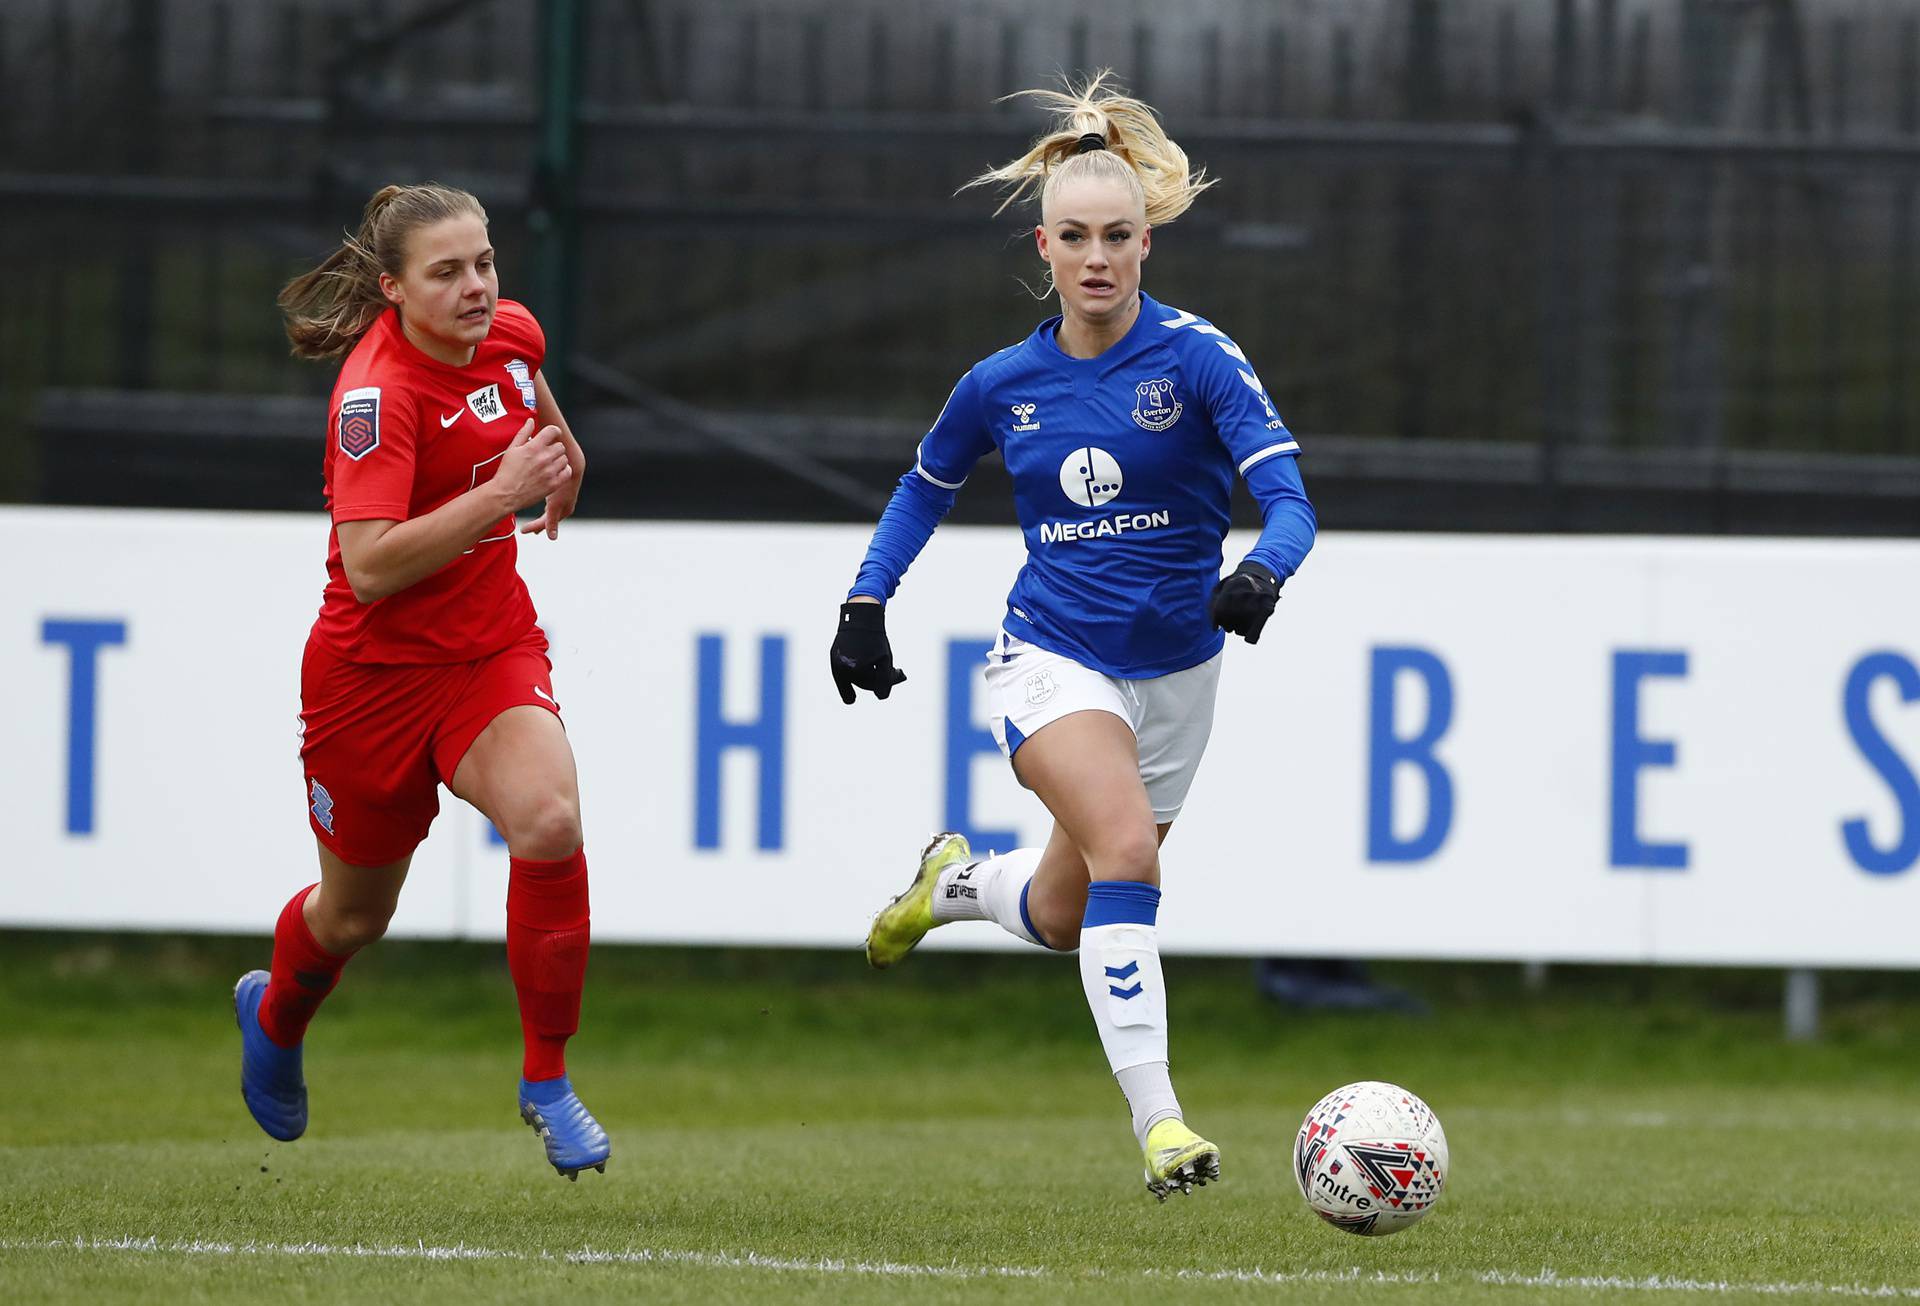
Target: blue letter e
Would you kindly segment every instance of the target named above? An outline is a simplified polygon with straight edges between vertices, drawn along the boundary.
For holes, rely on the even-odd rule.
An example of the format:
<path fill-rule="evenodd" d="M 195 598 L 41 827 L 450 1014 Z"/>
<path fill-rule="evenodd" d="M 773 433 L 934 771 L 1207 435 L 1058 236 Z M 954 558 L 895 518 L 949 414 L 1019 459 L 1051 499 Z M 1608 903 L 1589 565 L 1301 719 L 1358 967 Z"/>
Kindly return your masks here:
<path fill-rule="evenodd" d="M 1433 652 L 1417 647 L 1376 647 L 1372 652 L 1369 775 L 1368 858 L 1375 862 L 1413 862 L 1433 857 L 1449 834 L 1453 811 L 1453 789 L 1449 773 L 1433 752 L 1450 725 L 1453 707 L 1451 677 L 1444 663 Z M 1395 768 L 1403 763 L 1419 768 L 1427 785 L 1427 809 L 1424 827 L 1411 838 L 1401 839 L 1394 834 L 1392 782 Z M 1396 688 L 1400 672 L 1414 673 L 1424 679 L 1428 709 L 1426 722 L 1414 736 L 1404 739 L 1395 734 Z"/>
<path fill-rule="evenodd" d="M 1689 667 L 1685 652 L 1618 651 L 1613 658 L 1613 701 L 1611 815 L 1611 865 L 1617 868 L 1685 869 L 1688 864 L 1688 846 L 1684 843 L 1643 843 L 1638 832 L 1638 772 L 1645 767 L 1673 767 L 1678 753 L 1672 740 L 1647 740 L 1639 734 L 1640 681 L 1650 676 L 1685 677 Z"/>
<path fill-rule="evenodd" d="M 965 835 L 971 847 L 1009 849 L 1019 845 L 1019 832 L 1009 829 L 984 829 L 975 825 L 972 816 L 972 762 L 982 753 L 998 756 L 998 747 L 991 733 L 976 724 L 972 714 L 972 690 L 978 667 L 993 645 L 987 640 L 956 639 L 948 642 L 947 671 L 947 696 L 948 714 L 946 740 L 945 828 Z"/>

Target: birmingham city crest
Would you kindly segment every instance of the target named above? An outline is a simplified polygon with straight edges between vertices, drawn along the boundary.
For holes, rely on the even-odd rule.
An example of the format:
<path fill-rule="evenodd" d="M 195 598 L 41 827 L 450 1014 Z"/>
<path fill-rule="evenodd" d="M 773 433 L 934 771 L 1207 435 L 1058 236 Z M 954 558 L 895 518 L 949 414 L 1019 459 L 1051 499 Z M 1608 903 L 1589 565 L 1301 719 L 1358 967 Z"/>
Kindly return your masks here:
<path fill-rule="evenodd" d="M 529 409 L 537 408 L 536 389 L 528 363 L 521 358 L 513 358 L 504 365 L 518 390 L 525 407 Z"/>

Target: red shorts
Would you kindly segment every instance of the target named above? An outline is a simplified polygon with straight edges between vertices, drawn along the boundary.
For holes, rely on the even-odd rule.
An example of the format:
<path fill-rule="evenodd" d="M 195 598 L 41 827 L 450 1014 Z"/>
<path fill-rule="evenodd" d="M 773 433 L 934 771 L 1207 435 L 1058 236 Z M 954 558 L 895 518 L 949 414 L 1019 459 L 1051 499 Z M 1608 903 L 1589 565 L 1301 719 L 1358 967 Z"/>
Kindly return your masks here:
<path fill-rule="evenodd" d="M 319 641 L 309 638 L 302 664 L 301 755 L 311 827 L 323 845 L 349 865 L 383 866 L 409 855 L 425 837 L 439 808 L 438 785 L 449 784 L 466 752 L 491 721 L 509 707 L 540 706 L 558 715 L 544 633 L 536 626 L 515 645 L 476 661 L 433 665 L 368 664 L 344 660 Z"/>

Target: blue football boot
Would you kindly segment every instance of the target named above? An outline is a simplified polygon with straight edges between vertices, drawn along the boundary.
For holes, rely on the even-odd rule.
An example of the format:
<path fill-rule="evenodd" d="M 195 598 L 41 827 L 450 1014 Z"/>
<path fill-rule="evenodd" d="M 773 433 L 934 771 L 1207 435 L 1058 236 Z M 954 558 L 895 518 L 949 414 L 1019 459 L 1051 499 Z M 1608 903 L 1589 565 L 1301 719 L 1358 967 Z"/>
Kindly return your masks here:
<path fill-rule="evenodd" d="M 559 1173 L 576 1182 L 580 1170 L 591 1168 L 604 1174 L 610 1151 L 609 1137 L 581 1102 L 566 1075 L 556 1079 L 537 1082 L 519 1081 L 519 1108 L 522 1119 L 540 1135 L 549 1161 Z"/>
<path fill-rule="evenodd" d="M 269 972 L 255 969 L 242 976 L 234 988 L 235 1018 L 242 1035 L 242 1096 L 253 1118 L 268 1135 L 280 1141 L 294 1141 L 304 1133 L 308 1120 L 308 1100 L 301 1047 L 282 1048 L 265 1035 L 257 1014 L 269 981 Z"/>

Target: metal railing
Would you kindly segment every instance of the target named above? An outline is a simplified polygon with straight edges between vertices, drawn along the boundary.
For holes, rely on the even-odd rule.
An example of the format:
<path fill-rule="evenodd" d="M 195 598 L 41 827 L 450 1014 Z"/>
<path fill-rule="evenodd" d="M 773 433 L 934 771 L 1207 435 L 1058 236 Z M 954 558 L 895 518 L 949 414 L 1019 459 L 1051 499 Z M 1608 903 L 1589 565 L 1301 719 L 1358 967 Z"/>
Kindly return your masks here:
<path fill-rule="evenodd" d="M 1914 197 L 1920 170 L 1920 4 L 1580 0 L 1291 6 L 1200 0 L 1172 19 L 1150 5 L 854 4 L 807 0 L 711 5 L 682 0 L 429 0 L 403 8 L 311 0 L 46 0 L 0 16 L 1 132 L 0 239 L 29 252 L 0 341 L 12 410 L 45 386 L 317 395 L 328 378 L 285 359 L 270 304 L 278 282 L 317 255 L 378 183 L 431 174 L 472 186 L 490 206 L 509 284 L 542 313 L 560 360 L 577 351 L 686 413 L 785 412 L 865 430 L 923 423 L 964 366 L 1046 314 L 1014 285 L 1037 270 L 1016 218 L 953 186 L 1024 141 L 1036 120 L 990 93 L 1040 83 L 1051 69 L 1114 62 L 1224 184 L 1158 242 L 1148 289 L 1214 318 L 1253 356 L 1296 430 L 1355 434 L 1389 477 L 1414 443 L 1516 444 L 1536 450 L 1515 459 L 1551 488 L 1600 455 L 1790 453 L 1920 457 L 1910 345 L 1915 316 Z M 1886 484 L 1863 463 L 1858 493 Z"/>

